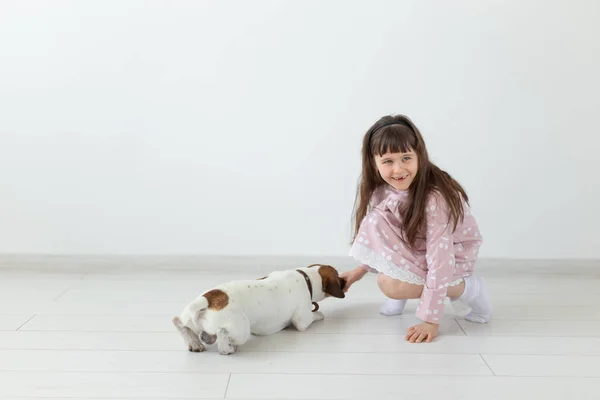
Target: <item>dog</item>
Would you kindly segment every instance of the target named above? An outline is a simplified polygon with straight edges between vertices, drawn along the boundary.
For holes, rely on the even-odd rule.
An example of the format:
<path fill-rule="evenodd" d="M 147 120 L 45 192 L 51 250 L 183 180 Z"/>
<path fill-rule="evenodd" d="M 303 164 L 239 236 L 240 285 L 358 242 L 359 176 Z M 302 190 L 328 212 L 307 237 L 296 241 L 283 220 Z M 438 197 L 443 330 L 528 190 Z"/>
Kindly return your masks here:
<path fill-rule="evenodd" d="M 233 354 L 238 347 L 247 342 L 252 334 L 259 336 L 274 334 L 291 325 L 299 331 L 305 331 L 313 322 L 323 320 L 324 316 L 318 309 L 318 302 L 328 297 L 344 298 L 346 281 L 340 277 L 336 269 L 330 265 L 314 264 L 307 267 L 273 272 L 267 276 L 256 280 L 239 280 L 223 284 L 205 292 L 185 307 L 180 315 L 174 317 L 172 321 L 191 352 L 201 352 L 205 350 L 205 344 L 211 345 L 216 342 L 219 353 L 225 355 Z"/>

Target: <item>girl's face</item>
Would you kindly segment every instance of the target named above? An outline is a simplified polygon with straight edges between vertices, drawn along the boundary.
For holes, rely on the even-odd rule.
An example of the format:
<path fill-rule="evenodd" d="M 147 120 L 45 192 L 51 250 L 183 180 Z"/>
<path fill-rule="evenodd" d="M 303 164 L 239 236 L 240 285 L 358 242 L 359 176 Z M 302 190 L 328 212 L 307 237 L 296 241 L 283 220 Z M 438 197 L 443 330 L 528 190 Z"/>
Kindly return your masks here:
<path fill-rule="evenodd" d="M 418 166 L 417 154 L 411 151 L 406 153 L 387 153 L 381 156 L 377 155 L 374 158 L 376 166 L 381 176 L 384 180 L 386 182 L 397 190 L 407 190 L 417 174 Z"/>

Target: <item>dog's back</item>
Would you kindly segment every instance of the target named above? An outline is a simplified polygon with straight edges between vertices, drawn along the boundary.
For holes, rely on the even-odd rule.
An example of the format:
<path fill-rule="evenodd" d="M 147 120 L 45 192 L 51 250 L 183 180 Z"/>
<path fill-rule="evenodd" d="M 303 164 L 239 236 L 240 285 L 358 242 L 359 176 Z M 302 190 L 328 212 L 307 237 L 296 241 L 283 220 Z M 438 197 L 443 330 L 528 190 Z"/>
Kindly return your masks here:
<path fill-rule="evenodd" d="M 298 302 L 303 300 L 301 296 L 305 295 L 308 301 L 308 292 L 302 285 L 306 286 L 303 279 L 297 272 L 289 271 L 277 271 L 260 280 L 247 280 L 233 281 L 219 286 L 207 293 L 209 298 L 214 295 L 215 290 L 227 295 L 228 302 L 226 306 L 219 310 L 212 310 L 208 306 L 203 317 L 203 326 L 205 331 L 211 334 L 215 333 L 222 326 L 233 320 L 240 322 L 240 313 L 244 316 L 247 321 L 251 333 L 257 335 L 266 335 L 278 332 L 290 324 L 291 317 L 298 306 Z"/>

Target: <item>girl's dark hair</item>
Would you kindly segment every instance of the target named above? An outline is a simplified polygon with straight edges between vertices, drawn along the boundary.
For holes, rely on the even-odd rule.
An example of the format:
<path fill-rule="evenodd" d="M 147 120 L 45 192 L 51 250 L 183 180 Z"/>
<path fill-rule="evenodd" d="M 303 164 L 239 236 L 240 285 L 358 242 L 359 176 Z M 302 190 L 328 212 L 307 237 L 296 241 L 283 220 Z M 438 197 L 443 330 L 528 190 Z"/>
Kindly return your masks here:
<path fill-rule="evenodd" d="M 400 211 L 403 219 L 402 229 L 405 236 L 401 240 L 414 249 L 417 239 L 425 232 L 427 200 L 434 190 L 441 195 L 447 204 L 449 215 L 449 223 L 452 222 L 454 229 L 464 217 L 463 200 L 468 204 L 469 199 L 462 186 L 446 172 L 442 170 L 430 161 L 424 141 L 418 129 L 408 117 L 403 115 L 383 116 L 367 131 L 363 139 L 362 152 L 362 170 L 356 196 L 353 213 L 355 239 L 361 223 L 368 211 L 370 199 L 377 188 L 386 183 L 377 170 L 374 157 L 389 152 L 393 153 L 414 151 L 418 159 L 418 171 L 408 190 L 409 194 L 406 206 Z"/>

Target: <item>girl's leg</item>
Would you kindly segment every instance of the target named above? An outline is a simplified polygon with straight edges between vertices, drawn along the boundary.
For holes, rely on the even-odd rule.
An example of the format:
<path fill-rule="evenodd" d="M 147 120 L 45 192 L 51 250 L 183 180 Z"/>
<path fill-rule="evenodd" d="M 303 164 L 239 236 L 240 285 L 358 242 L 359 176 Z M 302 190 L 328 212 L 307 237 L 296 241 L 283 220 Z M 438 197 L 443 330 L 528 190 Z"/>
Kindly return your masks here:
<path fill-rule="evenodd" d="M 423 285 L 412 284 L 395 279 L 383 274 L 379 274 L 377 281 L 380 289 L 388 298 L 400 300 L 411 299 L 416 299 L 420 298 L 423 290 Z M 453 298 L 459 298 L 463 294 L 465 287 L 465 282 L 463 281 L 458 285 L 452 286 L 448 288 L 448 297 Z"/>
<path fill-rule="evenodd" d="M 464 293 L 458 300 L 462 303 L 468 306 L 471 310 L 464 318 L 469 321 L 479 323 L 487 323 L 491 316 L 493 311 L 491 302 L 489 297 L 486 283 L 480 276 L 472 275 L 465 278 L 466 285 L 465 288 Z"/>
<path fill-rule="evenodd" d="M 472 309 L 464 318 L 470 321 L 480 323 L 486 323 L 489 319 L 492 313 L 492 308 L 485 282 L 481 277 L 472 275 L 465 278 L 460 284 L 448 287 L 447 296 L 453 300 L 459 300 Z M 411 284 L 397 280 L 383 274 L 378 274 L 378 285 L 381 291 L 390 299 L 394 299 L 399 302 L 406 301 L 406 299 L 417 299 L 421 297 L 423 286 L 419 285 Z M 389 303 L 385 303 L 383 308 Z M 402 305 L 402 311 L 405 305 Z"/>
<path fill-rule="evenodd" d="M 406 305 L 407 299 L 397 299 L 387 298 L 385 302 L 381 305 L 380 309 L 380 313 L 387 316 L 391 316 L 398 315 L 402 314 Z"/>
<path fill-rule="evenodd" d="M 379 274 L 377 282 L 380 289 L 387 298 L 380 308 L 380 313 L 387 316 L 393 316 L 402 314 L 406 305 L 407 299 L 416 298 L 420 297 L 420 293 L 422 290 L 422 286 L 409 284 L 389 277 L 383 274 Z"/>

